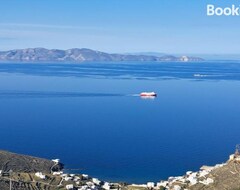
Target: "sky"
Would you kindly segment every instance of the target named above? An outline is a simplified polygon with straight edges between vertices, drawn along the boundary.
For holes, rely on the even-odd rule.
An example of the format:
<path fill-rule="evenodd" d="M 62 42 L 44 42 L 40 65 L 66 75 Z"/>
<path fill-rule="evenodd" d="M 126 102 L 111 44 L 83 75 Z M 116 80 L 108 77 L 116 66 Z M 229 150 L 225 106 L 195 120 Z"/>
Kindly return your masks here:
<path fill-rule="evenodd" d="M 155 52 L 178 54 L 236 54 L 240 53 L 240 16 L 214 16 L 210 17 L 206 15 L 206 8 L 208 4 L 213 4 L 216 6 L 223 6 L 240 5 L 240 0 L 33 0 L 0 0 L 0 50 L 5 50 L 22 48 L 39 47 L 54 49 L 87 48 L 113 53 Z"/>

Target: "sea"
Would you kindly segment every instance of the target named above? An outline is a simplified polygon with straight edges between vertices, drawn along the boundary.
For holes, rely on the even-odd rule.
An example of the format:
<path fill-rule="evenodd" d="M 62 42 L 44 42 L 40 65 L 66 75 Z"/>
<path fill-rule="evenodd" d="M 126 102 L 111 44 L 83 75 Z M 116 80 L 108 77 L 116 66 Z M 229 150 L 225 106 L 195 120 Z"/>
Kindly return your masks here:
<path fill-rule="evenodd" d="M 188 171 L 197 171 L 203 165 L 213 165 L 225 162 L 235 150 L 235 146 L 240 143 L 240 63 L 236 61 L 217 61 L 213 62 L 164 62 L 158 63 L 148 62 L 72 63 L 0 63 L 0 149 L 18 153 L 51 159 L 59 158 L 65 165 L 65 172 L 72 173 L 83 173 L 104 180 L 114 182 L 143 183 L 151 181 L 156 182 L 166 179 L 171 176 L 183 175 Z M 138 93 L 153 91 L 157 93 L 157 98 L 141 98 Z"/>

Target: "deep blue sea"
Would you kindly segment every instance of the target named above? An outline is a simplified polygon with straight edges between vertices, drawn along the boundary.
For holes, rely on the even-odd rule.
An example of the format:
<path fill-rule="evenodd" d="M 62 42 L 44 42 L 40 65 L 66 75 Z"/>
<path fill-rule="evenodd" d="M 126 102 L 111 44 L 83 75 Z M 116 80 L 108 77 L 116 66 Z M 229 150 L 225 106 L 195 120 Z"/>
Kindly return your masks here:
<path fill-rule="evenodd" d="M 67 169 L 81 169 L 78 171 L 74 170 L 70 172 L 86 173 L 104 180 L 140 183 L 165 179 L 170 176 L 182 175 L 189 170 L 197 170 L 203 165 L 212 165 L 226 161 L 230 153 L 234 152 L 235 145 L 240 143 L 240 63 L 234 62 L 168 63 L 99 63 L 65 64 L 53 63 L 49 64 L 11 63 L 0 63 L 0 149 L 47 158 L 60 158 Z M 136 95 L 143 91 L 155 91 L 159 96 L 154 99 L 143 99 Z"/>

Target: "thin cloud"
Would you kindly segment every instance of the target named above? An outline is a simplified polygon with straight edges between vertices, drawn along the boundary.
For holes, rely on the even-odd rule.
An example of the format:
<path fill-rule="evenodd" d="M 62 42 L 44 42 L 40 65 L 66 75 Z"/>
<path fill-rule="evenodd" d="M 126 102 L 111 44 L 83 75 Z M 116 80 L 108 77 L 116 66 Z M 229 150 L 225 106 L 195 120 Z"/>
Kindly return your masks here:
<path fill-rule="evenodd" d="M 36 28 L 40 28 L 57 29 L 97 29 L 99 28 L 93 27 L 78 26 L 66 25 L 53 25 L 39 24 L 35 24 L 19 23 L 0 23 L 0 27 L 15 27 L 17 28 L 21 27 Z"/>

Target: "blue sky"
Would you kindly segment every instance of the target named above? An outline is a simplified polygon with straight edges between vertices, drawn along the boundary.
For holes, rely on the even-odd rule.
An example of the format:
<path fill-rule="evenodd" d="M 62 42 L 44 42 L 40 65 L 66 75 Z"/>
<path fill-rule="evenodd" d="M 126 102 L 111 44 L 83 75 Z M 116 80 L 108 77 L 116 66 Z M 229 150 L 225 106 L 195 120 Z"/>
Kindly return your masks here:
<path fill-rule="evenodd" d="M 225 6 L 235 4 L 240 6 L 239 0 L 33 0 L 0 0 L 0 50 L 14 49 L 19 48 L 34 47 L 57 48 L 61 49 L 78 48 L 89 48 L 109 52 L 116 52 L 120 53 L 131 52 L 156 52 L 188 54 L 204 53 L 211 54 L 235 54 L 240 52 L 240 17 L 219 17 L 215 16 L 211 17 L 206 16 L 206 8 L 207 4 L 212 4 L 220 6 Z"/>

